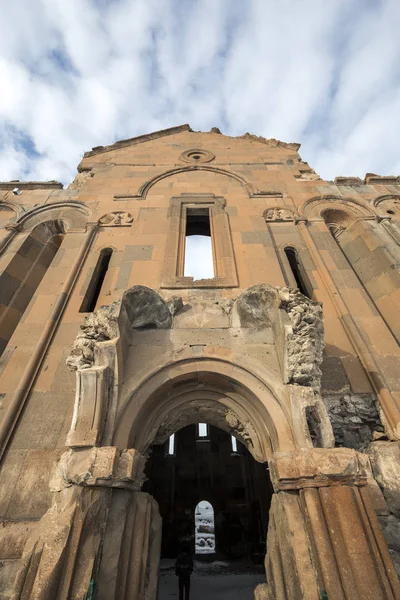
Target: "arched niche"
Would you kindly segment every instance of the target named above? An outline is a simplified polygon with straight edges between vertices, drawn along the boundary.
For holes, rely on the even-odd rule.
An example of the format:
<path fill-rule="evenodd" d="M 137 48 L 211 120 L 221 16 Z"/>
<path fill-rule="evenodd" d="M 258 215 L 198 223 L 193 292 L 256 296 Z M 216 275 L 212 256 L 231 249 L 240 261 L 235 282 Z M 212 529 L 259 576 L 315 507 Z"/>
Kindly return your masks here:
<path fill-rule="evenodd" d="M 207 500 L 201 500 L 196 506 L 194 511 L 195 531 L 195 553 L 205 555 L 214 554 L 216 549 L 215 530 L 215 518 L 213 505 Z"/>
<path fill-rule="evenodd" d="M 219 359 L 191 359 L 178 361 L 166 366 L 153 374 L 132 393 L 117 421 L 113 443 L 121 447 L 134 447 L 142 453 L 146 452 L 149 446 L 155 443 L 163 444 L 172 433 L 187 425 L 199 422 L 206 422 L 236 436 L 249 450 L 255 459 L 260 462 L 266 462 L 274 451 L 292 451 L 295 446 L 293 433 L 285 410 L 266 382 L 243 366 Z"/>
<path fill-rule="evenodd" d="M 376 210 L 380 216 L 390 216 L 394 218 L 400 218 L 400 195 L 396 194 L 390 194 L 388 195 L 384 195 L 379 197 L 374 200 L 374 206 Z"/>
<path fill-rule="evenodd" d="M 326 195 L 322 196 L 314 197 L 304 203 L 300 210 L 301 214 L 309 219 L 323 219 L 326 223 L 330 220 L 334 223 L 338 222 L 347 227 L 356 220 L 362 218 L 374 218 L 375 216 L 371 209 L 353 199 L 347 199 L 331 195 Z"/>

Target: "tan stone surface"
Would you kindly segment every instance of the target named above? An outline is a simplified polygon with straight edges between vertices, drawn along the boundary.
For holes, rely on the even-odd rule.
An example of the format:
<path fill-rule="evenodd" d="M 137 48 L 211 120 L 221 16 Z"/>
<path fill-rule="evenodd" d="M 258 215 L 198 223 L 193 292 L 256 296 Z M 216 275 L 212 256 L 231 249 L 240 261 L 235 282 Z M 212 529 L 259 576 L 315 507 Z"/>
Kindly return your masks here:
<path fill-rule="evenodd" d="M 12 181 L 0 185 L 0 417 L 2 448 L 0 471 L 0 515 L 6 524 L 0 542 L 7 590 L 16 575 L 21 598 L 56 598 L 53 586 L 71 584 L 71 599 L 85 593 L 97 552 L 89 528 L 116 526 L 119 514 L 130 528 L 137 518 L 126 509 L 125 490 L 117 490 L 116 457 L 134 441 L 145 451 L 150 439 L 166 437 L 178 424 L 192 422 L 199 414 L 240 437 L 258 460 L 268 460 L 276 449 L 295 454 L 270 465 L 278 487 L 291 486 L 292 492 L 279 491 L 269 540 L 271 588 L 258 587 L 256 598 L 297 600 L 301 589 L 309 600 L 317 600 L 321 589 L 321 572 L 331 591 L 328 599 L 398 597 L 388 558 L 377 559 L 375 521 L 368 527 L 365 502 L 357 486 L 375 489 L 372 506 L 383 515 L 384 507 L 371 475 L 353 449 L 312 448 L 334 444 L 326 407 L 339 406 L 344 398 L 375 397 L 381 421 L 374 431 L 368 429 L 366 446 L 374 435 L 386 441 L 373 442 L 369 451 L 373 472 L 394 515 L 400 506 L 397 468 L 400 431 L 400 288 L 399 179 L 368 175 L 364 181 L 338 177 L 334 183 L 322 181 L 298 155 L 298 146 L 250 135 L 232 138 L 214 132 L 198 133 L 182 126 L 84 153 L 76 179 L 67 190 L 56 183 L 21 182 L 22 195 L 12 195 Z M 320 389 L 318 370 L 322 356 L 321 336 L 299 335 L 311 324 L 278 307 L 265 312 L 260 303 L 253 309 L 249 327 L 238 318 L 237 301 L 254 286 L 296 287 L 296 279 L 284 251 L 288 245 L 296 249 L 313 301 L 323 303 L 326 377 Z M 206 201 L 211 205 L 217 278 L 195 283 L 182 277 L 184 204 Z M 85 489 L 82 498 L 94 498 L 93 513 L 84 500 L 83 518 L 76 526 L 77 493 L 58 524 L 57 492 L 49 492 L 50 475 L 68 444 L 82 454 L 82 466 L 63 478 L 66 486 L 79 474 L 94 487 L 114 480 L 109 525 L 103 517 L 109 490 Z M 118 328 L 110 329 L 91 315 L 86 326 L 80 309 L 103 248 L 114 250 L 95 308 L 118 301 L 133 286 L 146 286 L 161 296 L 143 295 L 133 312 L 119 315 Z M 143 592 L 143 572 L 135 582 L 130 564 L 138 565 L 138 548 L 126 546 L 121 528 L 110 553 L 110 568 L 101 575 L 112 597 L 128 598 L 130 585 Z M 154 505 L 143 497 L 136 507 L 151 520 L 140 530 L 153 574 L 156 568 L 160 525 Z M 303 500 L 307 506 L 322 567 L 316 570 L 306 527 Z M 77 377 L 64 365 L 81 325 L 88 328 L 74 349 L 72 364 L 79 368 Z M 125 569 L 127 588 L 112 575 L 118 564 Z M 179 311 L 169 302 L 174 295 L 183 298 Z M 81 533 L 68 540 L 72 521 Z M 178 400 L 177 388 L 187 390 L 186 401 Z M 290 531 L 298 542 L 297 550 L 286 539 Z M 202 157 L 199 164 L 191 157 L 195 148 Z M 52 569 L 64 573 L 56 585 Z M 154 580 L 148 591 L 149 600 L 155 595 Z M 309 370 L 307 382 L 295 380 Z M 32 537 L 22 549 L 27 529 Z M 335 559 L 331 573 L 323 566 Z M 43 550 L 43 539 L 55 550 Z M 17 227 L 4 229 L 10 219 Z M 331 516 L 325 520 L 321 505 Z M 72 576 L 76 551 L 76 574 Z"/>

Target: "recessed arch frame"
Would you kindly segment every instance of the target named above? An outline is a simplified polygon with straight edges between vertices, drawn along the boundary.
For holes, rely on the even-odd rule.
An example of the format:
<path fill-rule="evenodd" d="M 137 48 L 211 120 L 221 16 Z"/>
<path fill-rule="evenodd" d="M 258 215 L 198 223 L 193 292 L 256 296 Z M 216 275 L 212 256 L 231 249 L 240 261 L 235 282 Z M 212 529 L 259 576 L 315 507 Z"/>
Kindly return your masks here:
<path fill-rule="evenodd" d="M 323 219 L 322 213 L 327 210 L 332 209 L 342 210 L 355 220 L 361 218 L 375 218 L 375 213 L 368 207 L 352 198 L 344 198 L 333 195 L 321 195 L 308 199 L 300 208 L 300 215 L 310 219 Z"/>
<path fill-rule="evenodd" d="M 40 224 L 48 221 L 61 222 L 65 231 L 71 230 L 79 230 L 84 231 L 90 214 L 89 210 L 83 202 L 75 201 L 69 201 L 67 202 L 60 202 L 43 205 L 36 207 L 20 216 L 15 224 L 23 231 L 30 231 Z"/>
<path fill-rule="evenodd" d="M 248 365 L 210 356 L 206 358 L 183 358 L 178 361 L 173 361 L 148 374 L 135 388 L 129 380 L 124 382 L 123 387 L 130 390 L 125 406 L 117 419 L 114 436 L 114 444 L 121 447 L 134 447 L 142 453 L 158 438 L 161 442 L 178 429 L 192 423 L 205 421 L 229 432 L 235 432 L 257 461 L 266 462 L 274 451 L 291 451 L 295 449 L 294 435 L 283 401 L 273 390 L 273 382 L 250 369 Z M 284 396 L 284 390 L 276 390 L 280 396 Z"/>

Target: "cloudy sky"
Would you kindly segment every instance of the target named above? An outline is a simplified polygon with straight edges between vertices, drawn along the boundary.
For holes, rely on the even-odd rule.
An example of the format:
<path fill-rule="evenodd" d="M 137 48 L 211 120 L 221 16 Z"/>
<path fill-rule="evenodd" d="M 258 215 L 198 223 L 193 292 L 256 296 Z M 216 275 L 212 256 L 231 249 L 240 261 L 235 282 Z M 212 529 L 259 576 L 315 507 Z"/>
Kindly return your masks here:
<path fill-rule="evenodd" d="M 207 130 L 216 125 L 227 135 L 240 135 L 247 131 L 267 137 L 302 142 L 301 154 L 324 178 L 331 179 L 336 175 L 363 175 L 368 171 L 384 174 L 400 174 L 400 0 L 0 0 L 0 179 L 58 179 L 67 184 L 72 180 L 82 153 L 97 145 L 188 122 L 194 130 Z"/>

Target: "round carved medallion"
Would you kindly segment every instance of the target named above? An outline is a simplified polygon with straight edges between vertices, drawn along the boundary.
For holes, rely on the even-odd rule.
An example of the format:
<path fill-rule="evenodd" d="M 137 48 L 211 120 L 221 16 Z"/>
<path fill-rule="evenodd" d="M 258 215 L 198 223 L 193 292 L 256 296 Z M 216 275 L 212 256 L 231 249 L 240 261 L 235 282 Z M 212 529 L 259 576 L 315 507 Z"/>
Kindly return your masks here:
<path fill-rule="evenodd" d="M 185 162 L 193 164 L 208 163 L 215 159 L 215 155 L 211 152 L 207 150 L 199 149 L 192 149 L 184 152 L 180 155 L 180 159 Z"/>

